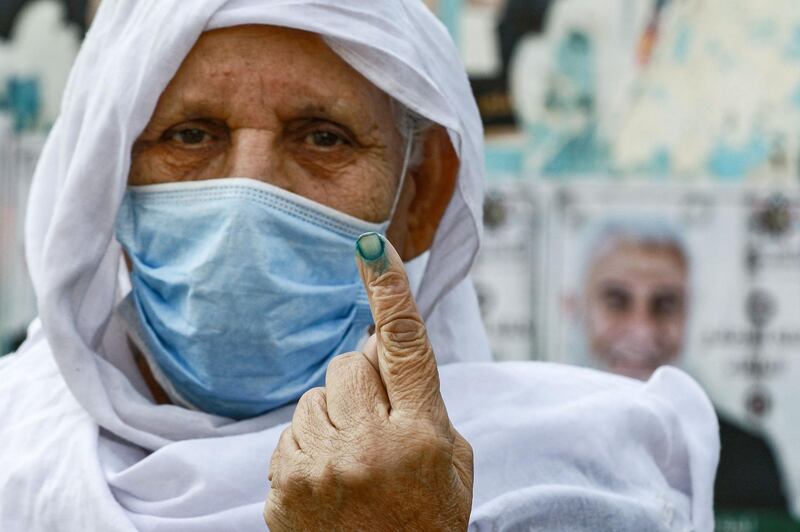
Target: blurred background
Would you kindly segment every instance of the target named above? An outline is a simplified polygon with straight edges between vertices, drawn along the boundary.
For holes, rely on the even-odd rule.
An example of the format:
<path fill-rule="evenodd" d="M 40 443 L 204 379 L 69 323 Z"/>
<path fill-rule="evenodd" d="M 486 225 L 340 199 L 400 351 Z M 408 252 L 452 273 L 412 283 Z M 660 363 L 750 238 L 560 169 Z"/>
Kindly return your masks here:
<path fill-rule="evenodd" d="M 691 373 L 707 391 L 718 411 L 723 449 L 716 487 L 717 531 L 800 531 L 800 185 L 800 1 L 787 0 L 426 0 L 454 37 L 467 70 L 486 128 L 487 199 L 485 205 L 485 242 L 473 275 L 496 360 L 540 360 L 585 365 L 645 380 L 661 365 L 675 365 Z M 27 193 L 36 159 L 56 115 L 69 70 L 98 2 L 89 0 L 0 0 L 0 353 L 14 351 L 36 311 L 25 267 L 22 237 Z"/>

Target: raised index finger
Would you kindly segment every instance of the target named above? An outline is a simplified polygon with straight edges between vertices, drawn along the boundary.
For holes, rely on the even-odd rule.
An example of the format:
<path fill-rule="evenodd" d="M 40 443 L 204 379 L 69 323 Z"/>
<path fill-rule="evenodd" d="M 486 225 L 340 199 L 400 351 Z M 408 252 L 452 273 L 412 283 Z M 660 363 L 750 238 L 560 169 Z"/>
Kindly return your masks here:
<path fill-rule="evenodd" d="M 379 370 L 385 386 L 392 410 L 420 415 L 438 416 L 444 411 L 439 386 L 439 377 L 434 354 L 429 341 L 424 323 L 417 309 L 401 258 L 391 244 L 378 233 L 366 233 L 359 238 L 356 245 L 357 262 L 369 299 L 376 330 Z"/>

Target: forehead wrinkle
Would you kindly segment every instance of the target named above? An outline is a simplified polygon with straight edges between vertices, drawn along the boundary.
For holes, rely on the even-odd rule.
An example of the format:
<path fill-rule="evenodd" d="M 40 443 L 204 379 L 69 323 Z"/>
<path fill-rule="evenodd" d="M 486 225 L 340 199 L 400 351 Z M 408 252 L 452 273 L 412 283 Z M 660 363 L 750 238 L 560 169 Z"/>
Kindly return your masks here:
<path fill-rule="evenodd" d="M 179 93 L 177 98 L 174 99 L 168 109 L 164 109 L 164 117 L 172 121 L 179 120 L 210 119 L 216 119 L 227 120 L 231 112 L 230 106 L 226 105 L 223 98 L 218 98 L 207 92 L 193 92 Z"/>
<path fill-rule="evenodd" d="M 327 119 L 347 127 L 368 147 L 392 147 L 399 139 L 390 97 L 342 60 L 319 37 L 299 32 L 272 31 L 268 36 L 249 27 L 243 32 L 239 31 L 204 35 L 186 59 L 165 93 L 167 97 L 159 122 L 171 122 L 206 118 L 224 120 L 231 127 L 275 127 L 277 122 L 305 118 Z"/>
<path fill-rule="evenodd" d="M 365 98 L 359 98 L 349 92 L 345 94 L 335 91 L 321 91 L 309 86 L 305 83 L 299 85 L 287 80 L 280 80 L 283 89 L 270 88 L 269 82 L 262 81 L 262 88 L 259 92 L 260 107 L 271 110 L 282 119 L 290 119 L 300 117 L 328 119 L 347 127 L 362 136 L 377 140 L 381 134 L 380 122 L 381 110 L 373 105 Z"/>
<path fill-rule="evenodd" d="M 173 104 L 169 110 L 174 113 L 172 117 L 185 120 L 209 118 L 227 121 L 239 115 L 243 115 L 249 120 L 260 117 L 263 113 L 258 96 L 261 91 L 252 91 L 244 80 L 238 80 L 228 72 L 217 76 L 218 80 L 201 79 L 196 83 L 182 83 L 176 86 L 174 91 Z"/>
<path fill-rule="evenodd" d="M 179 114 L 183 118 L 202 118 L 211 115 L 222 119 L 229 110 L 228 101 L 233 93 L 238 92 L 239 87 L 229 79 L 229 74 L 210 71 L 204 68 L 198 69 L 186 68 L 170 84 L 162 97 L 167 105 L 163 111 Z"/>
<path fill-rule="evenodd" d="M 371 98 L 359 97 L 359 92 L 350 79 L 337 82 L 331 77 L 326 77 L 318 69 L 308 75 L 300 75 L 296 69 L 288 69 L 277 74 L 272 72 L 264 72 L 259 77 L 259 88 L 262 93 L 262 98 L 274 105 L 284 104 L 298 110 L 316 112 L 352 111 L 362 113 L 368 112 Z M 272 101 L 272 96 L 281 96 L 280 100 Z"/>

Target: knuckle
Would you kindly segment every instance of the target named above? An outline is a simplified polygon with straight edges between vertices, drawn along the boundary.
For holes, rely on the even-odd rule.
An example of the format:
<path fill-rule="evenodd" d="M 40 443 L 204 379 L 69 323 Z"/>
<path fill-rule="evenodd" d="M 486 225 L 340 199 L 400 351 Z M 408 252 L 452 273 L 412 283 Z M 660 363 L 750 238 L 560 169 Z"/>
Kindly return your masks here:
<path fill-rule="evenodd" d="M 395 381 L 404 379 L 408 380 L 408 376 L 413 375 L 413 380 L 409 381 L 408 386 L 402 390 L 395 391 L 404 396 L 404 400 L 414 400 L 421 404 L 436 404 L 436 397 L 439 393 L 439 377 L 435 357 L 429 346 L 421 349 L 406 350 L 390 345 L 385 348 L 385 358 L 388 363 L 384 369 L 389 380 Z"/>
<path fill-rule="evenodd" d="M 317 387 L 310 389 L 303 394 L 298 402 L 298 406 L 302 406 L 305 409 L 310 409 L 314 407 L 324 405 L 326 401 L 326 393 L 324 388 L 320 387 Z"/>
<path fill-rule="evenodd" d="M 333 454 L 323 459 L 317 459 L 305 480 L 306 484 L 312 492 L 318 496 L 337 491 L 343 488 L 352 489 L 372 485 L 375 480 L 373 469 L 369 463 L 353 456 L 338 454 Z"/>
<path fill-rule="evenodd" d="M 298 467 L 293 467 L 288 469 L 284 474 L 284 484 L 283 489 L 289 492 L 300 492 L 305 489 L 309 482 L 308 475 Z"/>
<path fill-rule="evenodd" d="M 358 462 L 352 462 L 341 468 L 337 472 L 337 478 L 342 484 L 352 488 L 356 488 L 373 485 L 376 479 L 372 469 L 366 464 Z"/>
<path fill-rule="evenodd" d="M 277 463 L 286 459 L 285 455 L 288 455 L 292 445 L 292 441 L 294 437 L 294 430 L 293 428 L 294 422 L 293 422 L 283 430 L 279 438 L 278 445 L 273 454 L 273 460 Z"/>
<path fill-rule="evenodd" d="M 342 457 L 340 463 L 349 467 L 355 464 L 366 467 L 376 467 L 388 459 L 385 453 L 387 448 L 387 444 L 384 427 L 374 424 L 366 427 L 354 438 L 349 443 L 347 451 Z"/>
<path fill-rule="evenodd" d="M 329 458 L 317 460 L 309 476 L 309 482 L 315 486 L 317 490 L 324 489 L 327 487 L 337 485 L 337 466 L 335 461 Z"/>
<path fill-rule="evenodd" d="M 379 330 L 381 339 L 384 344 L 392 346 L 403 351 L 412 352 L 420 352 L 428 350 L 428 341 L 426 327 L 419 317 L 413 316 L 394 316 L 379 325 Z"/>
<path fill-rule="evenodd" d="M 453 455 L 452 464 L 461 480 L 462 484 L 468 491 L 472 492 L 474 484 L 474 454 L 473 449 L 469 442 L 457 431 L 451 428 L 451 433 L 453 437 Z"/>
<path fill-rule="evenodd" d="M 371 301 L 378 315 L 396 314 L 406 312 L 412 312 L 416 313 L 416 305 L 405 275 L 400 272 L 389 270 L 378 277 L 370 283 Z"/>
<path fill-rule="evenodd" d="M 405 435 L 405 447 L 413 457 L 426 457 L 432 459 L 444 456 L 451 457 L 453 453 L 454 443 L 453 438 L 447 434 L 443 434 L 442 431 L 437 424 L 431 422 L 420 420 L 414 420 L 406 424 L 402 431 Z"/>
<path fill-rule="evenodd" d="M 454 453 L 458 455 L 459 460 L 466 465 L 471 473 L 474 466 L 474 450 L 469 442 L 459 434 L 456 437 L 454 444 Z"/>
<path fill-rule="evenodd" d="M 346 371 L 352 366 L 355 358 L 360 353 L 352 352 L 341 354 L 331 359 L 328 365 L 327 371 L 328 375 L 334 374 Z"/>
<path fill-rule="evenodd" d="M 460 443 L 463 449 L 464 455 L 469 458 L 470 463 L 473 463 L 474 459 L 474 452 L 473 448 L 469 442 L 464 438 L 460 436 Z"/>
<path fill-rule="evenodd" d="M 273 452 L 268 468 L 268 477 L 270 481 L 276 476 L 276 472 L 278 469 L 282 459 L 278 449 Z"/>
<path fill-rule="evenodd" d="M 387 344 L 385 351 L 385 360 L 390 363 L 386 369 L 391 377 L 401 377 L 405 374 L 409 373 L 420 376 L 420 380 L 416 381 L 416 387 L 421 394 L 436 383 L 432 381 L 434 376 L 438 377 L 438 373 L 434 373 L 435 364 L 435 360 L 430 349 L 414 350 L 406 350 L 400 349 L 395 345 Z"/>
<path fill-rule="evenodd" d="M 369 283 L 374 295 L 383 296 L 388 296 L 397 295 L 404 296 L 410 293 L 406 275 L 402 272 L 393 269 L 389 269 L 372 279 Z"/>
<path fill-rule="evenodd" d="M 357 393 L 360 389 L 361 384 L 368 378 L 368 372 L 372 370 L 370 363 L 362 353 L 353 352 L 338 356 L 332 360 L 328 368 L 326 379 L 329 386 L 335 383 L 352 393 Z"/>
<path fill-rule="evenodd" d="M 430 423 L 422 423 L 419 429 L 418 446 L 421 450 L 431 453 L 445 452 L 450 453 L 453 447 L 453 441 L 447 436 L 442 434 L 438 427 Z"/>
<path fill-rule="evenodd" d="M 289 443 L 289 439 L 292 438 L 292 430 L 291 424 L 284 428 L 279 437 L 279 445 L 277 450 L 276 448 L 276 454 L 279 449 Z"/>
<path fill-rule="evenodd" d="M 301 397 L 295 410 L 292 421 L 289 427 L 290 433 L 287 437 L 293 436 L 298 442 L 305 441 L 310 437 L 315 437 L 319 435 L 320 429 L 316 426 L 320 418 L 322 412 L 327 411 L 327 401 L 324 389 L 320 388 L 316 388 L 308 391 Z"/>
<path fill-rule="evenodd" d="M 313 454 L 324 448 L 327 444 L 327 440 L 325 432 L 320 425 L 316 416 L 308 415 L 301 418 L 292 424 L 293 435 L 302 452 L 309 454 Z"/>

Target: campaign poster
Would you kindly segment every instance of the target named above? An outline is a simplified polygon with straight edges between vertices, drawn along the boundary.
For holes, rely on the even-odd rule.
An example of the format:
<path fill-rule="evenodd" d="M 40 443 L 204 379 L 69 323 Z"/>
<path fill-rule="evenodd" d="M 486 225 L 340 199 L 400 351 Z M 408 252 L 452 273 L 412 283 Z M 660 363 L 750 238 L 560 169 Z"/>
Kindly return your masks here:
<path fill-rule="evenodd" d="M 495 360 L 529 360 L 535 357 L 537 338 L 535 315 L 537 271 L 537 239 L 539 235 L 540 213 L 529 186 L 524 182 L 514 179 L 502 182 L 491 182 L 486 193 L 484 208 L 484 236 L 481 249 L 472 272 L 472 278 L 478 297 L 482 316 Z"/>
<path fill-rule="evenodd" d="M 545 352 L 556 361 L 585 365 L 645 380 L 661 365 L 677 365 L 692 374 L 708 393 L 720 418 L 723 450 L 720 474 L 734 468 L 733 479 L 748 463 L 747 449 L 742 451 L 737 463 L 729 463 L 731 440 L 748 441 L 747 448 L 768 455 L 763 470 L 775 469 L 763 491 L 773 491 L 775 503 L 800 516 L 798 498 L 800 483 L 800 356 L 800 192 L 796 189 L 727 185 L 631 184 L 622 182 L 588 182 L 539 187 L 540 195 L 548 198 L 545 297 L 541 331 L 547 331 Z M 758 497 L 760 488 L 731 481 L 721 485 Z"/>

